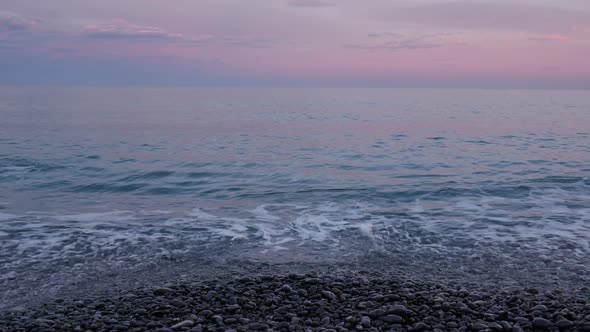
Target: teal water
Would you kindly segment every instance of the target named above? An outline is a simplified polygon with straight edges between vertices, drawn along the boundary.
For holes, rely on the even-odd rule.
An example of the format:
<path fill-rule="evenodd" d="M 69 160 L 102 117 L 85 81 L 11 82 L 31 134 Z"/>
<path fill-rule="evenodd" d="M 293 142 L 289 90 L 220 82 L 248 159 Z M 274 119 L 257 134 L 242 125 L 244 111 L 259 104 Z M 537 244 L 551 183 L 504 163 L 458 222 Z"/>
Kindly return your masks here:
<path fill-rule="evenodd" d="M 369 255 L 394 256 L 427 251 L 453 255 L 496 255 L 508 259 L 522 251 L 562 259 L 585 260 L 590 250 L 590 95 L 589 91 L 488 90 L 165 88 L 161 89 L 105 88 L 1 88 L 0 98 L 0 274 L 19 277 L 63 267 L 83 268 L 95 264 L 131 264 L 173 257 L 239 257 L 262 260 L 315 260 L 361 259 Z"/>

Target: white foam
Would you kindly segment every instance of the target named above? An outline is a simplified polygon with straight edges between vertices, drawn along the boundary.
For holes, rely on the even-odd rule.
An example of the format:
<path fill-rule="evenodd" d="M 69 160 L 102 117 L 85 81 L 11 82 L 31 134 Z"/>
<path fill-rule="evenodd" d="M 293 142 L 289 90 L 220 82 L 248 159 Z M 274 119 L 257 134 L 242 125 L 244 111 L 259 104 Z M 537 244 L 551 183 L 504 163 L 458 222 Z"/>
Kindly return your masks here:
<path fill-rule="evenodd" d="M 271 221 L 280 220 L 280 217 L 278 217 L 269 213 L 266 209 L 268 205 L 261 205 L 250 211 L 256 218 L 260 220 Z"/>
<path fill-rule="evenodd" d="M 188 214 L 189 216 L 196 217 L 201 219 L 210 220 L 214 220 L 219 219 L 219 218 L 211 214 L 205 212 L 200 208 L 195 208 L 189 213 Z"/>
<path fill-rule="evenodd" d="M 238 228 L 231 228 L 229 229 L 220 229 L 216 230 L 216 233 L 222 236 L 231 238 L 232 242 L 234 240 L 241 239 L 245 239 L 248 237 L 247 236 L 244 232 L 244 231 Z"/>
<path fill-rule="evenodd" d="M 154 214 L 170 214 L 174 213 L 172 211 L 164 210 L 152 210 L 154 211 L 150 211 L 147 213 Z"/>
<path fill-rule="evenodd" d="M 364 235 L 372 238 L 374 236 L 373 231 L 374 224 L 364 223 L 363 223 L 361 224 L 355 225 L 354 227 L 360 230 L 363 235 L 364 233 Z"/>
<path fill-rule="evenodd" d="M 330 232 L 333 230 L 341 229 L 341 226 L 346 223 L 336 222 L 327 218 L 325 215 L 315 215 L 305 214 L 298 217 L 293 221 L 292 226 L 297 232 L 300 239 L 305 241 L 309 240 L 318 242 L 322 242 L 330 237 Z"/>
<path fill-rule="evenodd" d="M 466 197 L 448 198 L 443 201 L 429 200 L 406 202 L 392 202 L 385 207 L 355 202 L 321 202 L 304 205 L 268 204 L 242 209 L 207 208 L 207 213 L 200 208 L 189 211 L 141 211 L 137 214 L 127 211 L 61 214 L 42 212 L 20 216 L 0 213 L 0 220 L 5 220 L 1 234 L 18 234 L 19 238 L 0 242 L 0 250 L 7 250 L 22 262 L 44 261 L 51 262 L 75 257 L 91 259 L 103 255 L 119 255 L 119 250 L 127 255 L 129 247 L 159 246 L 163 248 L 168 244 L 180 247 L 178 253 L 186 251 L 194 244 L 200 246 L 204 243 L 230 246 L 258 252 L 264 248 L 269 255 L 277 251 L 291 250 L 295 253 L 305 247 L 352 255 L 371 252 L 389 252 L 402 248 L 406 250 L 428 250 L 442 254 L 453 248 L 446 243 L 459 243 L 463 240 L 479 244 L 488 241 L 519 243 L 522 247 L 554 251 L 566 241 L 573 244 L 581 256 L 590 250 L 587 239 L 590 234 L 590 196 L 551 190 L 538 190 L 525 198 L 481 197 Z M 27 223 L 19 222 L 26 217 Z"/>

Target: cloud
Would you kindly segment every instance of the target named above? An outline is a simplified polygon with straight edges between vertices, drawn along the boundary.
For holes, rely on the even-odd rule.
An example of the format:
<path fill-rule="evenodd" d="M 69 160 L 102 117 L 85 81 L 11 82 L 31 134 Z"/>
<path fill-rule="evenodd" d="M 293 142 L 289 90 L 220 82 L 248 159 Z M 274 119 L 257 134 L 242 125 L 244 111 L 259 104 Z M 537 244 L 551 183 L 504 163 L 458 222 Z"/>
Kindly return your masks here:
<path fill-rule="evenodd" d="M 0 32 L 8 32 L 27 31 L 36 24 L 35 20 L 25 18 L 19 15 L 12 13 L 4 12 L 0 12 Z"/>
<path fill-rule="evenodd" d="M 89 25 L 84 27 L 82 34 L 85 37 L 93 39 L 105 40 L 148 41 L 175 41 L 184 39 L 183 34 L 171 33 L 163 29 L 157 27 L 139 26 L 124 22 L 120 22 L 115 24 L 95 25 Z"/>
<path fill-rule="evenodd" d="M 381 19 L 415 25 L 443 27 L 461 29 L 497 29 L 534 31 L 544 33 L 569 31 L 573 25 L 581 25 L 590 20 L 590 12 L 580 11 L 559 7 L 555 7 L 522 3 L 497 2 L 455 1 L 424 3 L 418 5 L 412 4 L 384 9 L 373 15 Z"/>
<path fill-rule="evenodd" d="M 548 35 L 543 35 L 529 38 L 529 40 L 540 41 L 547 41 L 551 42 L 552 41 L 561 42 L 570 40 L 570 37 L 565 35 L 557 34 L 546 34 Z"/>
<path fill-rule="evenodd" d="M 398 33 L 392 32 L 377 32 L 375 33 L 370 33 L 366 36 L 373 38 L 378 37 L 397 37 L 395 38 L 403 37 L 403 35 Z"/>
<path fill-rule="evenodd" d="M 289 5 L 296 7 L 327 7 L 335 5 L 333 3 L 322 0 L 289 0 Z"/>
<path fill-rule="evenodd" d="M 376 42 L 366 43 L 351 43 L 342 45 L 344 48 L 353 49 L 373 51 L 391 51 L 408 50 L 425 49 L 442 47 L 449 44 L 454 44 L 451 42 L 447 42 L 444 37 L 453 35 L 449 33 L 428 34 L 412 37 L 408 37 L 401 34 L 391 32 L 369 33 L 368 37 L 376 39 L 381 39 Z"/>
<path fill-rule="evenodd" d="M 228 47 L 254 48 L 268 48 L 278 43 L 276 39 L 264 37 L 248 36 L 234 36 L 232 37 L 225 37 L 221 39 L 223 46 Z"/>
<path fill-rule="evenodd" d="M 159 27 L 135 25 L 125 21 L 120 21 L 115 23 L 88 25 L 84 27 L 79 35 L 90 40 L 104 40 L 130 42 L 154 42 L 172 44 L 188 47 L 208 45 L 219 45 L 225 47 L 264 48 L 270 47 L 277 42 L 275 39 L 257 36 L 226 36 L 204 35 L 191 36 L 178 33 L 172 33 Z"/>

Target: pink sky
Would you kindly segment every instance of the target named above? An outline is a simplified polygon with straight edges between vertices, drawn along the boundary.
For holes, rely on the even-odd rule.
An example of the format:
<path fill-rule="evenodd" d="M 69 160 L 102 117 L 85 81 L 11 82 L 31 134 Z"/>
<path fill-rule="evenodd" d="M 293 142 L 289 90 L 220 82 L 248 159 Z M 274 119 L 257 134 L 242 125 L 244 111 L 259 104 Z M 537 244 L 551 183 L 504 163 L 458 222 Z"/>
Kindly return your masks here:
<path fill-rule="evenodd" d="M 79 83 L 121 82 L 138 72 L 145 73 L 156 85 L 158 75 L 166 75 L 168 84 L 174 84 L 175 76 L 181 84 L 233 83 L 246 84 L 348 85 L 355 86 L 389 85 L 404 86 L 497 86 L 590 87 L 590 0 L 514 0 L 510 1 L 384 0 L 111 0 L 92 1 L 64 0 L 0 0 L 0 68 L 14 77 L 4 77 L 0 83 L 25 83 L 42 77 L 47 83 L 63 83 L 64 77 Z"/>

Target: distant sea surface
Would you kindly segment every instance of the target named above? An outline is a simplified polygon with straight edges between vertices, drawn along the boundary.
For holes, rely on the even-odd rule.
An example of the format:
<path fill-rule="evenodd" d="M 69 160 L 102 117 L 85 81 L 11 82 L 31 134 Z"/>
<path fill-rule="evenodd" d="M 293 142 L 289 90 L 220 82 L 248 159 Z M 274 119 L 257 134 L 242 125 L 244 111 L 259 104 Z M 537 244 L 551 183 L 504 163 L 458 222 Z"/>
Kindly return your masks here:
<path fill-rule="evenodd" d="M 590 91 L 375 89 L 153 88 L 0 88 L 0 287 L 13 289 L 10 282 L 46 279 L 55 286 L 58 273 L 70 276 L 86 271 L 100 271 L 170 260 L 189 260 L 197 257 L 223 261 L 229 258 L 273 262 L 303 261 L 310 262 L 357 261 L 379 257 L 386 263 L 394 259 L 432 255 L 508 262 L 525 254 L 543 261 L 585 263 L 590 252 Z"/>

